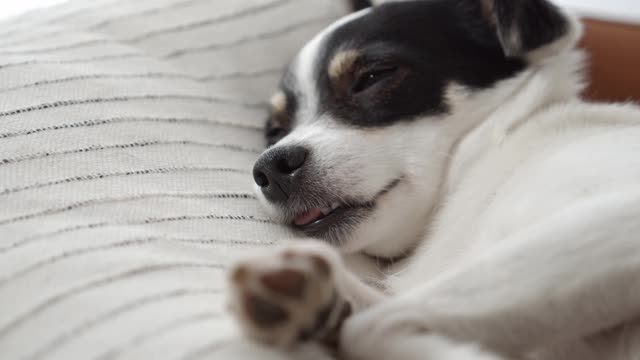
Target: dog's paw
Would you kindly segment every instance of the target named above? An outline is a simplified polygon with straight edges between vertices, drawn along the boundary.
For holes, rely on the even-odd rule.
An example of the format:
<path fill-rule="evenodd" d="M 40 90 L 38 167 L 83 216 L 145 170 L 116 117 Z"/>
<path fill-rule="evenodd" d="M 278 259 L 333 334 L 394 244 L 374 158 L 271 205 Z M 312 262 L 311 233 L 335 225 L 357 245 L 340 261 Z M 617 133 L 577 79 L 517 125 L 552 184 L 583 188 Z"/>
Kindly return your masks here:
<path fill-rule="evenodd" d="M 335 259 L 332 249 L 321 246 L 298 246 L 282 249 L 271 255 L 247 260 L 239 263 L 232 269 L 230 277 L 231 295 L 230 308 L 243 330 L 250 338 L 266 344 L 281 347 L 287 347 L 311 340 L 322 342 L 332 347 L 337 346 L 338 332 L 342 323 L 351 313 L 351 305 L 341 297 L 335 282 Z"/>

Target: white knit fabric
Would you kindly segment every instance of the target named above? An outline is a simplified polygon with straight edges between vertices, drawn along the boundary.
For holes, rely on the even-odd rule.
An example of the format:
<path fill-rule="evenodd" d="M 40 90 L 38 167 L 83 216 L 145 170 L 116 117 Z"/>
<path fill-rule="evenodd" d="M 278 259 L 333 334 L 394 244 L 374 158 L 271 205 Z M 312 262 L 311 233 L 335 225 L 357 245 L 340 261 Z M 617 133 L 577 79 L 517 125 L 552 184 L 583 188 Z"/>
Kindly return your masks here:
<path fill-rule="evenodd" d="M 0 360 L 35 359 L 269 359 L 238 339 L 223 310 L 225 269 L 234 258 L 288 236 L 288 231 L 265 217 L 252 194 L 250 168 L 264 145 L 261 130 L 266 113 L 264 103 L 275 87 L 283 66 L 306 40 L 345 10 L 340 0 L 87 0 L 33 13 L 0 24 Z"/>

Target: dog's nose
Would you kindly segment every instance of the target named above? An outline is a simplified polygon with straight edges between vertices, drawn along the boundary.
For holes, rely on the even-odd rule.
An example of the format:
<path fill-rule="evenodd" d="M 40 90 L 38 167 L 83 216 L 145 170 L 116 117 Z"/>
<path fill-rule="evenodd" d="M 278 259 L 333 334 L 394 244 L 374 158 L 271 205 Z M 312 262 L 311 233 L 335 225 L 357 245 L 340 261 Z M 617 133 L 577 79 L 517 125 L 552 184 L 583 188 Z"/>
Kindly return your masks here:
<path fill-rule="evenodd" d="M 270 201 L 279 202 L 285 201 L 295 189 L 297 185 L 296 176 L 306 161 L 309 153 L 307 149 L 301 146 L 287 146 L 283 147 L 277 147 L 267 151 L 259 158 L 254 167 L 253 172 L 253 176 L 256 183 L 260 186 L 263 193 Z"/>

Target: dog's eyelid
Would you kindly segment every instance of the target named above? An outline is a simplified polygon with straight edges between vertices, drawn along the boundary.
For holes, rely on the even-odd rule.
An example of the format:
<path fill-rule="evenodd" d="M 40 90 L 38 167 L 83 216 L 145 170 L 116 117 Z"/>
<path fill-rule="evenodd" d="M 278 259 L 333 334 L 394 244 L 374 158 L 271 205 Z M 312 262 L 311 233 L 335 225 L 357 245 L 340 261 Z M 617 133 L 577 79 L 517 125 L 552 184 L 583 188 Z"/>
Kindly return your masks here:
<path fill-rule="evenodd" d="M 352 87 L 352 91 L 355 95 L 370 88 L 374 85 L 382 81 L 395 74 L 400 68 L 396 66 L 387 65 L 389 66 L 383 66 L 373 67 L 361 72 L 357 75 Z"/>
<path fill-rule="evenodd" d="M 362 73 L 373 70 L 377 69 L 381 69 L 394 67 L 398 67 L 400 62 L 395 59 L 391 58 L 384 58 L 376 57 L 372 58 L 362 57 L 357 61 L 356 66 L 356 73 Z"/>
<path fill-rule="evenodd" d="M 397 65 L 391 62 L 379 62 L 360 67 L 355 75 L 361 76 L 365 74 L 371 73 L 378 72 L 390 71 L 398 69 Z"/>

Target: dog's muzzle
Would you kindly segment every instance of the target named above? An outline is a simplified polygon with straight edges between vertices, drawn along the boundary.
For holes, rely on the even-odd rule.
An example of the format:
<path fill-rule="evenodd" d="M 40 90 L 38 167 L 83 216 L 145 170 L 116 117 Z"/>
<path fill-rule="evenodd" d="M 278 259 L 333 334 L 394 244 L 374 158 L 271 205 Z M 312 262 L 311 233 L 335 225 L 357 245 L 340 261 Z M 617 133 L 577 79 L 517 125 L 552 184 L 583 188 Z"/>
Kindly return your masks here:
<path fill-rule="evenodd" d="M 349 185 L 339 189 L 340 184 L 329 177 L 326 170 L 321 167 L 314 161 L 312 152 L 306 147 L 298 145 L 272 147 L 260 156 L 253 169 L 253 177 L 265 199 L 277 209 L 278 219 L 308 236 L 319 238 L 336 243 L 347 237 L 350 232 L 373 212 L 379 199 L 398 185 L 403 177 L 393 179 L 370 198 L 355 198 L 348 195 Z"/>
<path fill-rule="evenodd" d="M 303 227 L 323 219 L 338 209 L 342 205 L 335 199 L 331 201 L 333 196 L 322 181 L 313 178 L 318 176 L 319 171 L 311 163 L 309 150 L 302 146 L 285 146 L 276 147 L 266 151 L 258 160 L 254 166 L 253 172 L 254 180 L 268 201 L 277 206 L 290 224 L 296 227 Z"/>
<path fill-rule="evenodd" d="M 301 173 L 309 154 L 308 150 L 301 146 L 285 146 L 283 147 L 276 147 L 269 150 L 262 154 L 254 166 L 253 173 L 254 180 L 269 201 L 275 203 L 285 203 L 293 193 L 299 190 Z"/>

